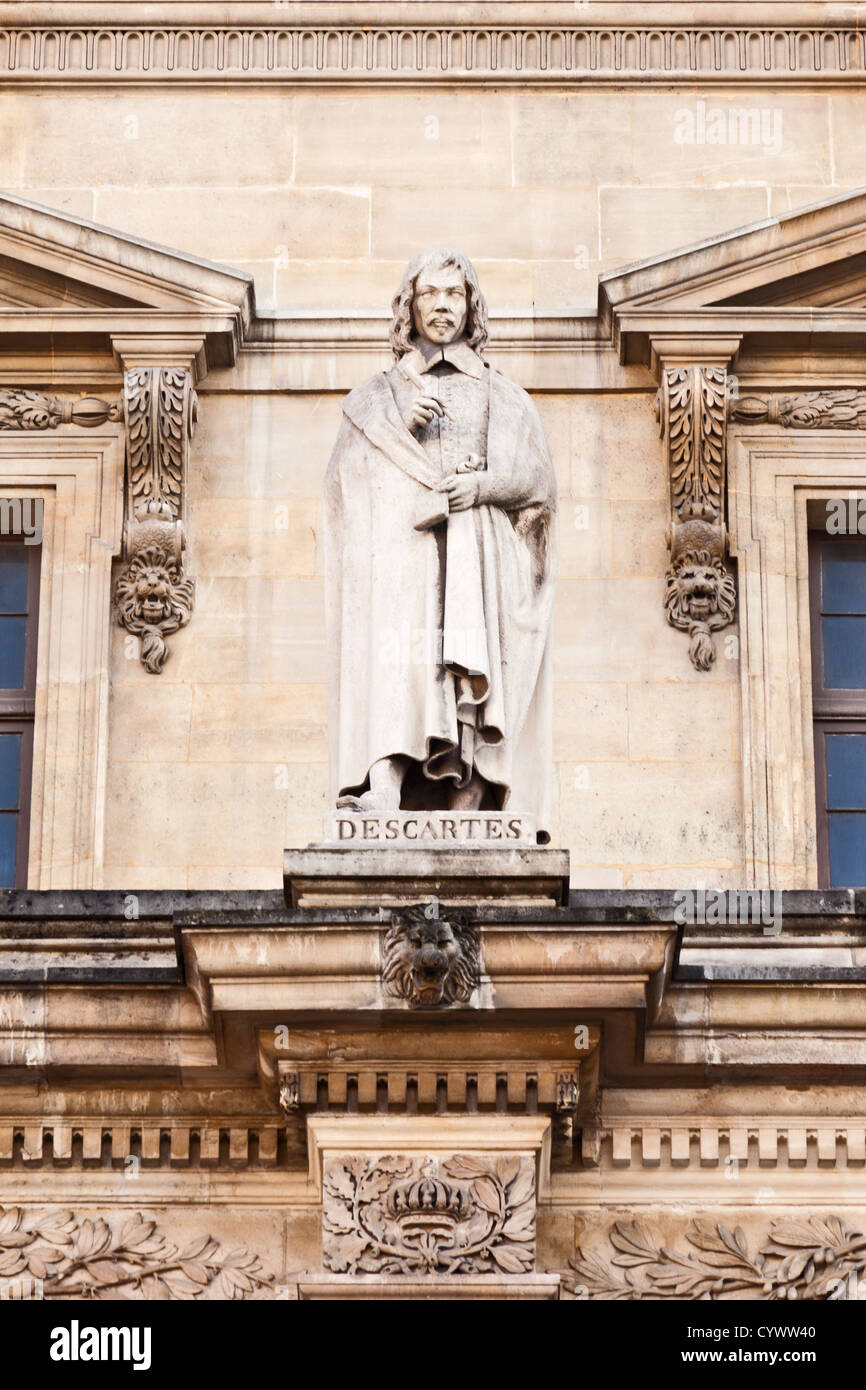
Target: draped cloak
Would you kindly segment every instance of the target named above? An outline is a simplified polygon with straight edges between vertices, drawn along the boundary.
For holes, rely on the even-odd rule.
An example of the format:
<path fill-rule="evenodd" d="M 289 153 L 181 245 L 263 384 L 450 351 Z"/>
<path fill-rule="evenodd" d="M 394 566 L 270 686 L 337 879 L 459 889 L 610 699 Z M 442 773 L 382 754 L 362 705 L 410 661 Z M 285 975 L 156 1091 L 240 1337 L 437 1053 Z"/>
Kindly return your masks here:
<path fill-rule="evenodd" d="M 552 755 L 552 612 L 556 565 L 556 487 L 554 473 L 538 413 L 526 392 L 490 367 L 486 468 L 479 476 L 479 503 L 429 530 L 415 529 L 420 510 L 429 509 L 442 475 L 400 417 L 387 374 L 381 372 L 350 393 L 343 403 L 343 422 L 327 469 L 324 519 L 328 625 L 330 762 L 333 800 L 366 790 L 370 767 L 379 759 L 404 754 L 422 769 L 429 792 L 424 808 L 446 807 L 442 789 L 457 785 L 467 726 L 474 730 L 469 745 L 474 766 L 489 785 L 495 807 L 537 817 L 539 840 L 549 839 Z"/>

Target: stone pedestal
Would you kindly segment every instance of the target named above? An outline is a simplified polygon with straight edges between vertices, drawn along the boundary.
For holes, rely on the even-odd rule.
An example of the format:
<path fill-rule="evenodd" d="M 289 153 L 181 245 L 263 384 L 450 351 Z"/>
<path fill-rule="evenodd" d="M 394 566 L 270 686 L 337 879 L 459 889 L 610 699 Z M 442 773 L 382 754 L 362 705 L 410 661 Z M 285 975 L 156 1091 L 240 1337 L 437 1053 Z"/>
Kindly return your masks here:
<path fill-rule="evenodd" d="M 289 908 L 399 906 L 433 897 L 454 905 L 560 906 L 568 903 L 569 879 L 569 852 L 527 845 L 512 848 L 507 841 L 497 841 L 495 845 L 436 843 L 413 846 L 350 842 L 344 845 L 316 844 L 305 850 L 286 850 L 284 856 L 284 890 Z"/>

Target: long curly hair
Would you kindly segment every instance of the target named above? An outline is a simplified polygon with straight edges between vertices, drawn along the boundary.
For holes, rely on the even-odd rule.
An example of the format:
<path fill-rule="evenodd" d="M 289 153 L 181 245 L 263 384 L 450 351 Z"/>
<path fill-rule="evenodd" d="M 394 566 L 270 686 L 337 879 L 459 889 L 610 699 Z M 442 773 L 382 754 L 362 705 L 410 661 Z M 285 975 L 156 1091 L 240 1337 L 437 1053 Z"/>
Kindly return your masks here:
<path fill-rule="evenodd" d="M 414 326 L 412 308 L 418 278 L 423 271 L 457 268 L 463 276 L 467 292 L 467 319 L 464 335 L 466 342 L 482 357 L 488 338 L 488 311 L 473 264 L 462 253 L 449 249 L 430 249 L 416 256 L 408 265 L 397 293 L 392 303 L 392 320 L 389 336 L 394 358 L 398 360 L 413 347 Z"/>

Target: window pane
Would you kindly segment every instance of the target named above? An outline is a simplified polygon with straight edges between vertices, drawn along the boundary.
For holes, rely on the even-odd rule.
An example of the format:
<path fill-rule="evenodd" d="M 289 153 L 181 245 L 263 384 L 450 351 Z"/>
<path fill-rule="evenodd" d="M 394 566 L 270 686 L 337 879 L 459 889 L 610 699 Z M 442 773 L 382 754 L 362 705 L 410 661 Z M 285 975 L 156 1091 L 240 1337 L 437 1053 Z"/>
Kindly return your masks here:
<path fill-rule="evenodd" d="M 21 752 L 21 733 L 0 735 L 0 809 L 15 809 L 18 805 L 20 756 Z"/>
<path fill-rule="evenodd" d="M 853 734 L 847 735 L 833 734 L 826 737 L 826 750 L 828 781 L 828 807 L 834 809 L 866 809 L 866 735 Z"/>
<path fill-rule="evenodd" d="M 822 619 L 822 628 L 825 689 L 856 689 L 866 687 L 866 617 L 830 617 Z"/>
<path fill-rule="evenodd" d="M 0 812 L 0 887 L 15 887 L 15 864 L 16 852 L 17 814 L 13 812 Z"/>
<path fill-rule="evenodd" d="M 26 612 L 27 600 L 28 548 L 23 545 L 0 543 L 0 613 L 18 612 Z"/>
<path fill-rule="evenodd" d="M 19 690 L 24 688 L 25 672 L 26 630 L 27 619 L 23 617 L 0 617 L 0 689 L 10 689 Z"/>
<path fill-rule="evenodd" d="M 829 815 L 830 887 L 853 887 L 866 886 L 866 813 L 833 813 Z"/>
<path fill-rule="evenodd" d="M 826 613 L 855 613 L 866 614 L 866 546 L 843 546 L 835 547 L 832 554 L 824 553 L 822 561 L 822 611 Z"/>

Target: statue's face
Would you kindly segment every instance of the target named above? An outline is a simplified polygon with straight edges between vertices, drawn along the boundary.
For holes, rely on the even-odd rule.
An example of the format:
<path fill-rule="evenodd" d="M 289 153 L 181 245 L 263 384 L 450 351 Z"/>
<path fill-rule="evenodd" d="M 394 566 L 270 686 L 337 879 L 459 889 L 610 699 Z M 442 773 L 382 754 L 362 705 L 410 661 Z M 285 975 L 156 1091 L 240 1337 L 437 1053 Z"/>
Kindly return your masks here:
<path fill-rule="evenodd" d="M 447 344 L 460 337 L 466 325 L 468 306 L 466 287 L 462 273 L 457 268 L 423 271 L 417 280 L 413 304 L 413 320 L 417 335 L 439 344 Z"/>

